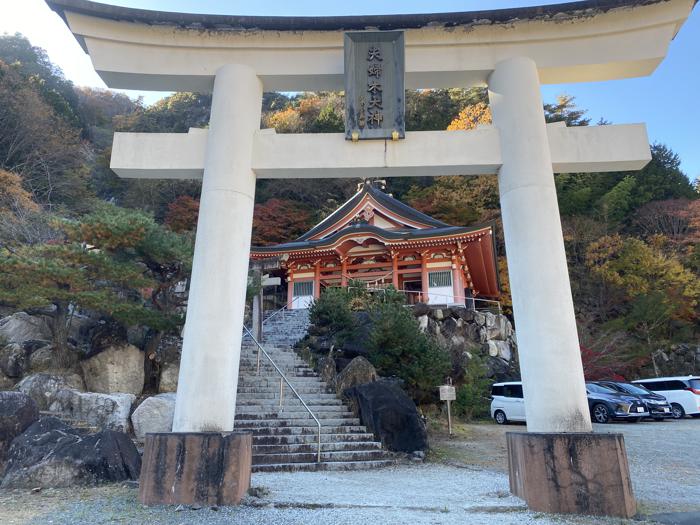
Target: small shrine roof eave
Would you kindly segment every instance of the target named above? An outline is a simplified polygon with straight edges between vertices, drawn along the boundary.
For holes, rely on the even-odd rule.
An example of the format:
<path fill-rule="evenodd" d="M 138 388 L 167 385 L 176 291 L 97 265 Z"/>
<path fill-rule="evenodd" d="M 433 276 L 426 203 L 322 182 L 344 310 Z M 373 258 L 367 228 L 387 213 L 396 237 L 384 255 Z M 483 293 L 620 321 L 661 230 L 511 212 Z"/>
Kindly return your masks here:
<path fill-rule="evenodd" d="M 427 240 L 431 238 L 453 238 L 471 234 L 489 233 L 494 237 L 494 222 L 470 227 L 449 226 L 438 228 L 429 228 L 406 231 L 406 230 L 395 231 L 383 229 L 369 224 L 358 224 L 344 228 L 330 236 L 319 240 L 299 240 L 268 246 L 251 246 L 251 256 L 255 258 L 268 257 L 280 253 L 297 252 L 319 250 L 332 252 L 334 247 L 343 237 L 369 235 L 390 243 L 418 242 Z"/>
<path fill-rule="evenodd" d="M 584 0 L 557 4 L 473 11 L 382 15 L 336 16 L 251 16 L 187 13 L 130 8 L 85 0 L 46 0 L 47 4 L 66 21 L 66 11 L 114 21 L 121 21 L 151 25 L 168 25 L 188 29 L 198 29 L 223 31 L 228 30 L 319 31 L 416 29 L 439 26 L 447 28 L 461 26 L 511 24 L 517 21 L 554 19 L 560 21 L 575 18 L 585 18 L 617 8 L 643 6 L 663 2 L 668 0 Z"/>
<path fill-rule="evenodd" d="M 336 210 L 306 233 L 299 237 L 296 241 L 304 241 L 328 229 L 332 229 L 334 225 L 343 221 L 346 217 L 348 213 L 352 210 L 361 202 L 365 195 L 369 195 L 379 203 L 403 218 L 422 224 L 436 228 L 441 228 L 450 227 L 450 225 L 429 216 L 403 203 L 389 195 L 377 189 L 370 183 L 364 183 L 361 190 L 359 191 Z"/>

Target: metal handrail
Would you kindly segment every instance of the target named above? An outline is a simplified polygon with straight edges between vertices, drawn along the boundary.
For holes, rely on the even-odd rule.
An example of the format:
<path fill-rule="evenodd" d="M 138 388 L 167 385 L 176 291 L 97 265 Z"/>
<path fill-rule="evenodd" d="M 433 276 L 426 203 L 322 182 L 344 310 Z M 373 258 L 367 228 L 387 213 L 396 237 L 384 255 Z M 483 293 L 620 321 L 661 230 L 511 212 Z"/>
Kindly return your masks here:
<path fill-rule="evenodd" d="M 283 388 L 285 382 L 293 393 L 299 400 L 304 407 L 317 424 L 318 430 L 317 455 L 317 463 L 321 463 L 321 423 L 301 397 L 282 371 L 253 335 L 249 329 L 243 324 L 244 329 L 251 338 L 253 342 L 257 345 L 259 353 L 261 352 L 270 362 L 280 376 L 280 407 L 282 407 L 283 401 Z"/>
<path fill-rule="evenodd" d="M 263 319 L 262 323 L 263 325 L 268 321 L 283 311 L 287 309 L 291 305 L 299 298 L 297 297 L 288 302 L 283 306 L 280 308 L 276 310 L 270 315 L 266 318 Z"/>

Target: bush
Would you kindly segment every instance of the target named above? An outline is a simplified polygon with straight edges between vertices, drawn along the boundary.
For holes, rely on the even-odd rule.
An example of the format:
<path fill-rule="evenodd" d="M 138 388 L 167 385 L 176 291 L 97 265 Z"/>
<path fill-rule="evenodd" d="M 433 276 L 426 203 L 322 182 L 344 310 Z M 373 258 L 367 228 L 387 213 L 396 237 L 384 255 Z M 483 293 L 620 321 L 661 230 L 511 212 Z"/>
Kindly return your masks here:
<path fill-rule="evenodd" d="M 449 357 L 432 338 L 420 331 L 418 324 L 411 311 L 398 302 L 389 301 L 375 303 L 370 312 L 372 327 L 368 343 L 370 360 L 380 375 L 398 377 L 404 380 L 406 388 L 413 399 L 419 403 L 431 399 L 436 393 L 436 387 L 444 382 L 444 378 L 449 372 L 451 366 Z"/>
<path fill-rule="evenodd" d="M 329 335 L 335 338 L 336 344 L 341 344 L 353 332 L 356 327 L 355 318 L 350 306 L 352 295 L 344 288 L 331 287 L 325 289 L 318 299 L 314 301 L 309 310 L 309 318 L 311 323 L 318 328 L 322 328 Z"/>
<path fill-rule="evenodd" d="M 488 417 L 490 412 L 490 388 L 491 382 L 487 376 L 487 368 L 484 361 L 475 355 L 469 361 L 463 376 L 464 384 L 457 388 L 456 396 L 456 400 L 454 404 L 455 415 L 460 416 L 467 420 L 479 419 Z"/>

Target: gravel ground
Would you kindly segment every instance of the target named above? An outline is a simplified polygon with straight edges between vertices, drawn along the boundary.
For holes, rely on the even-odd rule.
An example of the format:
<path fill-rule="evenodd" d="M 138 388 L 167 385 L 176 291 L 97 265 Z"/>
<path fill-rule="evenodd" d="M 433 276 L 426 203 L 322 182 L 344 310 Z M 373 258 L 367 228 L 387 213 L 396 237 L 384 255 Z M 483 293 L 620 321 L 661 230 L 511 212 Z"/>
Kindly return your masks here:
<path fill-rule="evenodd" d="M 575 516 L 545 515 L 527 511 L 522 501 L 509 495 L 504 460 L 505 431 L 525 428 L 483 425 L 459 425 L 454 439 L 437 433 L 433 436 L 434 448 L 429 461 L 421 464 L 407 463 L 376 471 L 300 473 L 262 473 L 253 475 L 253 485 L 265 493 L 261 498 L 248 498 L 241 507 L 197 510 L 185 508 L 178 511 L 172 507 L 143 507 L 136 502 L 136 488 L 120 485 L 86 489 L 30 491 L 0 491 L 0 523 L 9 525 L 32 524 L 78 525 L 83 524 L 235 524 L 383 524 L 529 524 L 614 525 L 645 522 Z M 700 510 L 700 455 L 695 452 L 700 420 L 596 426 L 596 432 L 623 432 L 625 436 L 636 496 L 644 513 Z"/>

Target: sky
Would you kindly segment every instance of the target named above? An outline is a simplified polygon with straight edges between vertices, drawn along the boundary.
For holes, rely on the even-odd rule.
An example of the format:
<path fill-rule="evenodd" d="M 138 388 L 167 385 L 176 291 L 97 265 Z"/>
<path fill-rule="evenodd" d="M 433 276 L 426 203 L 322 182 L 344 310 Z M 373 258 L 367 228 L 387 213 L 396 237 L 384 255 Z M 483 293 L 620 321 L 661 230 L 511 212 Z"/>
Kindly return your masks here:
<path fill-rule="evenodd" d="M 588 110 L 588 115 L 594 123 L 602 118 L 613 123 L 646 123 L 650 140 L 668 145 L 681 157 L 683 171 L 692 179 L 700 178 L 700 63 L 700 7 L 697 7 L 672 43 L 667 57 L 650 77 L 610 81 L 542 86 L 544 102 L 554 102 L 559 94 L 573 95 L 580 107 Z M 103 0 L 111 4 L 146 9 L 217 14 L 285 16 L 319 16 L 463 11 L 558 3 L 562 0 L 412 0 L 356 0 L 349 2 L 329 0 Z M 88 57 L 82 50 L 60 18 L 47 7 L 43 0 L 0 0 L 0 33 L 23 33 L 34 45 L 44 48 L 53 62 L 61 67 L 65 75 L 77 85 L 105 87 L 104 83 L 95 72 Z M 132 97 L 143 96 L 146 103 L 152 103 L 167 94 L 155 92 L 122 91 Z"/>

